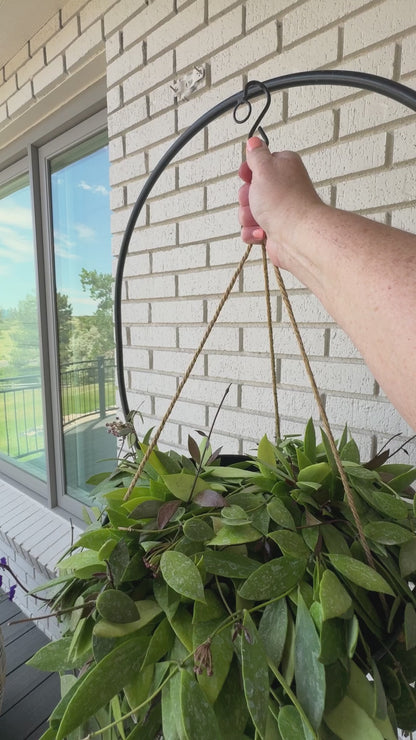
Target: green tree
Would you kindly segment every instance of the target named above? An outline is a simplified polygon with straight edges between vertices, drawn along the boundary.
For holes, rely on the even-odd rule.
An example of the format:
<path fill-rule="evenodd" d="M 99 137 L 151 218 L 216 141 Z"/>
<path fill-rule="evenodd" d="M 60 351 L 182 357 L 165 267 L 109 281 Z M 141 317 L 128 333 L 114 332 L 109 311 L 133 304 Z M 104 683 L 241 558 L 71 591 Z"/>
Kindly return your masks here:
<path fill-rule="evenodd" d="M 56 297 L 56 302 L 58 326 L 59 346 L 60 363 L 70 362 L 72 360 L 70 348 L 70 342 L 72 331 L 72 306 L 67 295 L 57 292 Z"/>
<path fill-rule="evenodd" d="M 10 354 L 10 364 L 12 372 L 22 372 L 30 368 L 39 368 L 40 362 L 37 301 L 35 295 L 29 294 L 22 300 L 18 302 L 17 308 L 11 311 L 9 321 L 11 322 L 13 343 Z"/>
<path fill-rule="evenodd" d="M 94 354 L 90 353 L 88 359 L 95 357 L 99 354 L 104 355 L 111 355 L 114 348 L 113 321 L 113 306 L 112 291 L 113 279 L 110 273 L 100 273 L 96 270 L 87 270 L 83 267 L 80 273 L 81 284 L 84 291 L 89 293 L 92 299 L 96 302 L 97 308 L 93 316 L 88 318 L 86 325 L 87 331 L 90 332 L 92 324 L 98 330 L 99 338 L 99 352 L 96 351 L 96 342 L 93 342 Z"/>

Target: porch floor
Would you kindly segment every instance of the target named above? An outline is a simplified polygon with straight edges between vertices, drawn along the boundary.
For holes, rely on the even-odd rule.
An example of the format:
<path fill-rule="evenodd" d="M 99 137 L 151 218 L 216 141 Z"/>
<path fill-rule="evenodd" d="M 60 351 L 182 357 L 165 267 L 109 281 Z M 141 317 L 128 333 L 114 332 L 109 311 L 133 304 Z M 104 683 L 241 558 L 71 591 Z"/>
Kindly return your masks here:
<path fill-rule="evenodd" d="M 38 740 L 48 727 L 47 719 L 60 698 L 59 674 L 49 674 L 26 665 L 25 662 L 41 647 L 47 643 L 48 639 L 40 629 L 36 627 L 34 622 L 26 622 L 16 625 L 8 625 L 10 621 L 21 619 L 25 617 L 15 604 L 4 598 L 0 590 L 0 624 L 4 639 L 6 658 L 6 680 L 2 707 L 0 715 L 0 740 Z"/>

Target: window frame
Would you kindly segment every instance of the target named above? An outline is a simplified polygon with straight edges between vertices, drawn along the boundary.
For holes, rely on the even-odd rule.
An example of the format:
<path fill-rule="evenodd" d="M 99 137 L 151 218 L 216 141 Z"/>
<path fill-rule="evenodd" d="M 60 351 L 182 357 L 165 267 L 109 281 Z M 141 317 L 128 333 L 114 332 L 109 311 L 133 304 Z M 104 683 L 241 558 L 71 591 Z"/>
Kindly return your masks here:
<path fill-rule="evenodd" d="M 0 460 L 0 477 L 7 479 L 51 508 L 81 519 L 84 504 L 66 493 L 65 486 L 64 446 L 63 442 L 58 353 L 58 334 L 55 297 L 56 293 L 52 220 L 52 205 L 50 181 L 50 160 L 56 156 L 99 133 L 107 130 L 107 112 L 104 108 L 69 126 L 66 130 L 55 135 L 52 129 L 49 137 L 38 138 L 38 142 L 29 142 L 19 160 L 0 171 L 0 186 L 22 174 L 29 173 L 35 262 L 38 318 L 40 345 L 40 359 L 46 467 L 46 481 L 39 479 L 5 460 Z"/>

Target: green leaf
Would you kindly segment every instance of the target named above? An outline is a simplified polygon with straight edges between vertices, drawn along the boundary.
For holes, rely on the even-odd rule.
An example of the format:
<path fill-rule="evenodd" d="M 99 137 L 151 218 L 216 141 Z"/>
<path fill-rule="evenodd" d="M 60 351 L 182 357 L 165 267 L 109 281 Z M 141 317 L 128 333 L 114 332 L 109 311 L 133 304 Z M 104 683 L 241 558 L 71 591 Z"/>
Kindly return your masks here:
<path fill-rule="evenodd" d="M 413 574 L 416 570 L 416 538 L 412 538 L 406 542 L 400 547 L 399 558 L 399 564 L 401 576 L 404 578 L 409 576 Z"/>
<path fill-rule="evenodd" d="M 373 482 L 368 483 L 358 482 L 354 481 L 354 488 L 359 494 L 372 508 L 377 510 L 390 519 L 402 520 L 407 517 L 409 510 L 408 505 L 401 499 L 392 494 L 381 491 L 376 488 Z"/>
<path fill-rule="evenodd" d="M 270 467 L 274 468 L 276 464 L 275 449 L 274 445 L 270 441 L 265 434 L 260 441 L 258 448 L 257 455 L 259 466 L 261 472 L 263 476 L 270 477 Z M 262 463 L 266 463 L 266 465 L 262 465 Z"/>
<path fill-rule="evenodd" d="M 367 713 L 354 701 L 347 695 L 342 700 L 330 713 L 325 716 L 325 721 L 330 729 L 342 740 L 383 740 L 383 736 Z"/>
<path fill-rule="evenodd" d="M 245 510 L 240 506 L 235 504 L 231 504 L 230 506 L 223 508 L 221 512 L 221 516 L 224 520 L 224 523 L 228 526 L 243 526 L 251 523 L 251 521 Z"/>
<path fill-rule="evenodd" d="M 180 676 L 177 672 L 164 687 L 162 691 L 162 727 L 164 740 L 182 740 L 183 736 L 180 700 Z"/>
<path fill-rule="evenodd" d="M 189 740 L 212 740 L 219 737 L 219 729 L 216 717 L 212 707 L 193 675 L 183 668 L 180 672 L 180 703 L 184 734 L 184 739 Z"/>
<path fill-rule="evenodd" d="M 72 639 L 71 637 L 63 637 L 61 639 L 48 643 L 37 651 L 27 662 L 27 664 L 37 669 L 50 672 L 57 672 L 73 670 L 82 666 L 86 659 L 87 651 L 84 655 L 76 656 L 76 658 L 69 658 L 69 650 Z"/>
<path fill-rule="evenodd" d="M 204 519 L 195 517 L 184 522 L 183 531 L 187 539 L 198 542 L 204 542 L 213 538 L 214 533 L 212 528 Z"/>
<path fill-rule="evenodd" d="M 250 716 L 261 738 L 265 735 L 268 711 L 269 693 L 269 680 L 267 660 L 262 641 L 259 636 L 253 621 L 248 611 L 244 610 L 243 625 L 243 632 L 241 641 L 242 672 L 244 692 Z"/>
<path fill-rule="evenodd" d="M 211 640 L 209 647 L 212 661 L 212 672 L 211 676 L 204 668 L 201 673 L 197 673 L 197 679 L 206 696 L 211 704 L 215 702 L 227 678 L 234 652 L 233 645 L 229 630 L 222 630 L 215 635 Z M 222 624 L 224 620 L 224 611 L 220 619 L 213 620 L 208 622 L 204 621 L 194 624 L 193 635 L 193 650 L 207 641 L 211 636 L 214 630 Z"/>
<path fill-rule="evenodd" d="M 297 482 L 299 488 L 302 488 L 301 483 L 313 483 L 322 484 L 328 477 L 331 473 L 331 468 L 329 464 L 325 462 L 321 462 L 319 463 L 315 463 L 311 465 L 306 467 L 299 471 Z"/>
<path fill-rule="evenodd" d="M 187 503 L 190 499 L 191 495 L 195 496 L 202 491 L 206 489 L 206 483 L 203 479 L 199 478 L 195 480 L 195 475 L 185 471 L 162 476 L 162 480 L 172 495 L 181 500 Z"/>
<path fill-rule="evenodd" d="M 100 560 L 96 552 L 92 550 L 84 550 L 84 551 L 70 555 L 63 560 L 59 562 L 57 566 L 60 571 L 64 570 L 65 571 L 69 570 L 73 571 L 82 568 L 92 567 L 100 571 L 104 564 L 102 560 Z"/>
<path fill-rule="evenodd" d="M 259 563 L 245 555 L 233 552 L 232 550 L 224 550 L 220 551 L 210 550 L 205 550 L 203 557 L 203 561 L 205 569 L 209 573 L 229 578 L 236 578 L 245 579 L 259 567 Z"/>
<path fill-rule="evenodd" d="M 347 654 L 346 627 L 345 620 L 338 618 L 334 618 L 324 621 L 322 624 L 320 635 L 320 648 L 319 661 L 325 665 L 333 663 L 338 660 L 345 662 Z"/>
<path fill-rule="evenodd" d="M 406 649 L 410 650 L 416 646 L 416 613 L 415 609 L 413 605 L 407 602 L 405 609 L 404 622 L 404 626 L 406 645 Z"/>
<path fill-rule="evenodd" d="M 322 576 L 320 587 L 320 600 L 322 607 L 323 620 L 331 619 L 335 617 L 342 617 L 348 612 L 352 605 L 352 599 L 345 588 L 334 573 L 329 570 L 325 570 Z"/>
<path fill-rule="evenodd" d="M 289 530 L 285 530 L 276 530 L 268 534 L 268 537 L 278 544 L 280 549 L 284 555 L 289 556 L 293 558 L 297 558 L 301 557 L 307 559 L 309 555 L 309 551 L 302 537 L 295 532 Z"/>
<path fill-rule="evenodd" d="M 249 524 L 245 524 L 237 527 L 231 526 L 224 524 L 215 535 L 207 544 L 213 546 L 228 546 L 248 543 L 256 541 L 262 537 L 261 533 L 259 531 Z"/>
<path fill-rule="evenodd" d="M 342 533 L 333 525 L 329 524 L 320 525 L 319 531 L 322 535 L 327 551 L 331 553 L 339 554 L 350 555 L 350 551 L 346 540 Z"/>
<path fill-rule="evenodd" d="M 315 463 L 316 459 L 316 437 L 315 430 L 312 418 L 310 418 L 306 425 L 304 439 L 304 452 L 306 456 L 310 461 L 310 463 Z"/>
<path fill-rule="evenodd" d="M 286 705 L 281 707 L 278 717 L 278 727 L 282 737 L 282 740 L 306 740 L 303 722 L 297 709 L 292 705 Z"/>
<path fill-rule="evenodd" d="M 97 609 L 101 616 L 108 621 L 120 623 L 127 623 L 139 620 L 139 613 L 135 603 L 127 593 L 114 589 L 108 589 L 100 594 L 97 599 L 96 604 Z"/>
<path fill-rule="evenodd" d="M 116 588 L 120 585 L 127 567 L 128 567 L 130 560 L 130 556 L 128 546 L 125 540 L 121 539 L 116 545 L 111 554 L 108 562 L 113 582 Z"/>
<path fill-rule="evenodd" d="M 385 521 L 374 521 L 364 525 L 364 532 L 365 536 L 374 541 L 382 544 L 391 545 L 399 545 L 411 539 L 416 539 L 413 532 L 397 524 Z"/>
<path fill-rule="evenodd" d="M 123 637 L 139 630 L 142 629 L 160 614 L 162 610 L 156 602 L 149 598 L 145 600 L 134 602 L 140 614 L 140 618 L 136 621 L 125 623 L 121 623 L 111 622 L 103 619 L 96 623 L 94 627 L 94 636 L 102 638 L 112 638 Z"/>
<path fill-rule="evenodd" d="M 284 528 L 296 531 L 296 526 L 292 515 L 281 500 L 281 499 L 277 497 L 272 498 L 267 505 L 267 510 L 271 519 L 276 523 Z"/>
<path fill-rule="evenodd" d="M 303 575 L 306 567 L 306 559 L 295 559 L 291 557 L 283 556 L 282 557 L 272 560 L 264 564 L 251 574 L 241 587 L 238 592 L 241 597 L 247 599 L 261 601 L 270 599 L 285 595 L 295 587 Z"/>
<path fill-rule="evenodd" d="M 360 465 L 360 454 L 359 449 L 354 439 L 350 439 L 342 448 L 340 454 L 341 460 L 346 461 L 353 462 Z"/>
<path fill-rule="evenodd" d="M 173 590 L 182 595 L 197 601 L 204 601 L 204 589 L 200 573 L 193 561 L 181 552 L 170 550 L 164 552 L 160 560 L 160 567 L 161 573 L 165 581 Z"/>
<path fill-rule="evenodd" d="M 217 740 L 242 740 L 244 729 L 246 725 L 248 717 L 248 711 L 244 693 L 241 689 L 241 675 L 240 666 L 236 657 L 234 656 L 229 673 L 218 698 L 214 705 L 214 710 L 216 714 L 220 730 L 220 734 Z"/>
<path fill-rule="evenodd" d="M 339 554 L 329 554 L 329 558 L 333 566 L 344 576 L 353 583 L 367 590 L 385 593 L 394 596 L 394 593 L 385 579 L 374 569 L 358 560 L 348 556 Z"/>
<path fill-rule="evenodd" d="M 411 466 L 410 468 L 394 478 L 388 482 L 389 487 L 398 493 L 405 491 L 416 479 L 416 467 Z"/>
<path fill-rule="evenodd" d="M 321 650 L 320 641 L 314 623 L 303 599 L 299 591 L 296 620 L 295 665 L 296 695 L 312 726 L 316 731 L 321 724 L 325 703 L 325 669 L 318 659 Z"/>
<path fill-rule="evenodd" d="M 268 659 L 277 669 L 281 661 L 286 640 L 288 624 L 288 614 L 286 600 L 284 597 L 266 606 L 262 614 L 259 625 L 258 632 Z"/>
<path fill-rule="evenodd" d="M 67 735 L 85 722 L 110 701 L 125 685 L 131 681 L 140 668 L 147 640 L 145 637 L 139 638 L 135 637 L 120 644 L 108 655 L 104 658 L 87 674 L 70 699 L 63 716 L 55 740 L 63 740 Z"/>
<path fill-rule="evenodd" d="M 147 648 L 145 657 L 143 662 L 142 669 L 151 664 L 160 661 L 172 647 L 174 639 L 174 634 L 167 618 L 164 618 L 157 626 L 151 637 Z"/>

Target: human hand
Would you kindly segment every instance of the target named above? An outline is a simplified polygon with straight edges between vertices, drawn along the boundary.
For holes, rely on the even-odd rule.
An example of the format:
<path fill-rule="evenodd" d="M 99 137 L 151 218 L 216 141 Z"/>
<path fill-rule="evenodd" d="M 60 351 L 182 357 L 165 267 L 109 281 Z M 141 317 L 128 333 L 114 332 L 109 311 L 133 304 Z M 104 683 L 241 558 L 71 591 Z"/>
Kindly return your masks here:
<path fill-rule="evenodd" d="M 290 269 L 291 259 L 290 253 L 295 247 L 297 226 L 305 217 L 311 208 L 322 203 L 314 188 L 306 170 L 299 156 L 293 152 L 285 151 L 272 154 L 262 140 L 253 136 L 247 143 L 247 160 L 240 166 L 239 175 L 244 182 L 239 191 L 239 218 L 242 229 L 242 240 L 247 243 L 262 243 L 265 239 L 269 256 L 274 264 Z"/>

